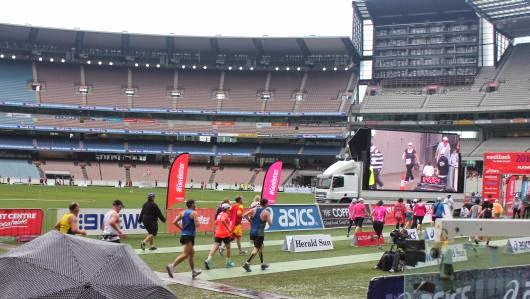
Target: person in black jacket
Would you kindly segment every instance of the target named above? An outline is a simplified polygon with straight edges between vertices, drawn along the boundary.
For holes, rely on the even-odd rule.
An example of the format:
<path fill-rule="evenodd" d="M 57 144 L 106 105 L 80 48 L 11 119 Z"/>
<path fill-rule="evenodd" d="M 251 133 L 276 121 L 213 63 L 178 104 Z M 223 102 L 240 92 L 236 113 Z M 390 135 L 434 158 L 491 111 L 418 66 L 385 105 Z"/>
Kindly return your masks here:
<path fill-rule="evenodd" d="M 166 219 L 159 208 L 157 204 L 154 202 L 155 196 L 152 192 L 147 195 L 147 201 L 143 205 L 139 218 L 139 222 L 143 224 L 148 233 L 146 237 L 140 244 L 141 249 L 145 251 L 146 244 L 150 244 L 149 250 L 155 250 L 157 249 L 154 244 L 154 241 L 158 231 L 158 219 L 165 223 Z"/>

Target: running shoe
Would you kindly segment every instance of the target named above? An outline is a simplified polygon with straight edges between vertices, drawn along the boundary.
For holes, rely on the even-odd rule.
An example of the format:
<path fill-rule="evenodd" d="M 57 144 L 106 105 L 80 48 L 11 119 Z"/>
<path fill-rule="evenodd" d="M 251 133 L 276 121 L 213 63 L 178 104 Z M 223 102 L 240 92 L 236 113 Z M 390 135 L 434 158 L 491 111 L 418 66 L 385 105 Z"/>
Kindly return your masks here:
<path fill-rule="evenodd" d="M 242 267 L 247 271 L 245 272 L 250 272 L 252 271 L 249 264 L 247 263 L 245 263 Z"/>
<path fill-rule="evenodd" d="M 394 273 L 395 271 L 392 267 L 389 271 L 390 273 Z"/>
<path fill-rule="evenodd" d="M 269 265 L 267 264 L 261 264 L 261 270 L 265 270 L 269 268 Z"/>
<path fill-rule="evenodd" d="M 197 270 L 193 270 L 192 273 L 192 279 L 196 278 L 198 276 L 202 273 L 202 270 L 200 269 L 195 269 Z"/>
<path fill-rule="evenodd" d="M 241 250 L 240 252 L 239 250 L 239 255 L 246 255 L 247 253 L 247 251 L 245 250 Z"/>
<path fill-rule="evenodd" d="M 174 270 L 174 266 L 172 264 L 168 264 L 166 267 L 167 272 L 170 278 L 173 278 L 174 276 L 173 274 Z"/>
<path fill-rule="evenodd" d="M 231 268 L 235 267 L 235 263 L 232 261 L 230 261 L 226 263 L 226 268 Z"/>
<path fill-rule="evenodd" d="M 349 236 L 349 232 L 347 235 L 347 238 L 349 238 L 350 234 Z"/>
<path fill-rule="evenodd" d="M 206 270 L 210 270 L 210 263 L 209 262 L 205 260 L 204 263 L 205 268 Z"/>
<path fill-rule="evenodd" d="M 157 250 L 157 247 L 153 247 L 155 246 L 149 248 L 150 251 Z"/>
<path fill-rule="evenodd" d="M 145 251 L 146 246 L 145 242 L 142 241 L 140 244 L 140 246 L 141 250 Z"/>
<path fill-rule="evenodd" d="M 383 250 L 383 247 L 381 246 L 378 247 L 379 250 Z"/>

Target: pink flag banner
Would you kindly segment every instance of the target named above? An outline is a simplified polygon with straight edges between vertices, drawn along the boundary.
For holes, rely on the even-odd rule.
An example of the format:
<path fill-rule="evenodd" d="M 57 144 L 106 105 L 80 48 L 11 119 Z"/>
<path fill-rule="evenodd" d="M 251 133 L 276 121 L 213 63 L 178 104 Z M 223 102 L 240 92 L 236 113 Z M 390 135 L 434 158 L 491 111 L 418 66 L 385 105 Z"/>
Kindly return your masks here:
<path fill-rule="evenodd" d="M 283 163 L 282 161 L 277 161 L 270 165 L 267 171 L 263 182 L 261 194 L 261 198 L 265 198 L 268 199 L 270 206 L 276 203 L 277 196 L 278 190 L 280 184 L 280 180 Z"/>

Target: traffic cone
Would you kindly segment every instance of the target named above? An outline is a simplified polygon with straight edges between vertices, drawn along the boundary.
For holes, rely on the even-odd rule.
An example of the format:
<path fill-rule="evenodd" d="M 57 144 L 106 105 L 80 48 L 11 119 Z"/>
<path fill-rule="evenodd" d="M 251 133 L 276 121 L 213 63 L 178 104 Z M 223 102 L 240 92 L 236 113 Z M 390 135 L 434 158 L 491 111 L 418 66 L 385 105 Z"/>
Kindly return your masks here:
<path fill-rule="evenodd" d="M 400 183 L 400 190 L 403 191 L 405 190 L 405 179 L 403 175 L 402 175 Z"/>

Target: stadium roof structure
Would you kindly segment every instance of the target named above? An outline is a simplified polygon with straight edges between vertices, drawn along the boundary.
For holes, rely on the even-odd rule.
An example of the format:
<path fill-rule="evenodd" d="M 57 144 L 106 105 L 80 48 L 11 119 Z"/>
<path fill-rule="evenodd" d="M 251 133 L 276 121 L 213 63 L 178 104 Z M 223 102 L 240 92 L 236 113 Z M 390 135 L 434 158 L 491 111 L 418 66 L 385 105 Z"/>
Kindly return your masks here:
<path fill-rule="evenodd" d="M 513 38 L 525 36 L 530 36 L 530 0 L 466 0 L 470 5 L 476 9 L 478 13 L 486 18 L 495 25 L 497 29 Z"/>
<path fill-rule="evenodd" d="M 446 15 L 465 14 L 473 13 L 473 8 L 467 4 L 464 0 L 354 0 L 353 5 L 357 7 L 364 19 L 372 19 L 380 24 L 384 24 L 388 22 L 393 23 L 402 19 L 408 22 L 418 18 L 427 19 L 435 19 L 440 16 Z"/>
<path fill-rule="evenodd" d="M 286 56 L 295 56 L 302 64 L 312 59 L 318 62 L 325 60 L 329 63 L 333 57 L 345 57 L 344 61 L 337 64 L 351 64 L 355 51 L 350 37 L 346 36 L 328 37 L 309 36 L 303 37 L 259 37 L 189 36 L 136 34 L 125 32 L 102 32 L 38 27 L 7 24 L 0 24 L 0 39 L 5 45 L 0 44 L 0 49 L 22 50 L 31 48 L 32 52 L 72 52 L 74 56 L 79 55 L 86 57 L 95 53 L 99 54 L 112 52 L 111 56 L 128 56 L 130 60 L 134 58 L 167 55 L 169 63 L 185 63 L 186 57 L 200 56 L 200 60 L 210 60 L 214 62 L 219 62 L 219 56 L 228 55 L 236 55 L 250 57 L 256 57 L 271 56 L 274 63 L 274 57 L 281 56 L 283 61 L 289 62 Z"/>

